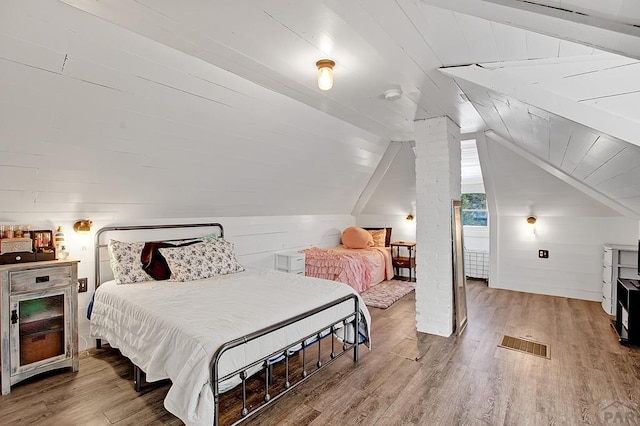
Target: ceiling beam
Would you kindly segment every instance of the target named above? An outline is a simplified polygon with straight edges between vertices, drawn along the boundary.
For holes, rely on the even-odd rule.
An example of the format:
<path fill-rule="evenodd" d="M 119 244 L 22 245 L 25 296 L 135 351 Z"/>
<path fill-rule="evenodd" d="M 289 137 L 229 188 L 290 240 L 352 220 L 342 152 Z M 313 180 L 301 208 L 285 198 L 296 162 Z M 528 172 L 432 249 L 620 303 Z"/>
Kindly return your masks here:
<path fill-rule="evenodd" d="M 420 0 L 425 4 L 434 6 L 508 25 L 611 52 L 640 60 L 640 27 L 599 17 L 552 7 L 530 1 L 510 0 Z"/>
<path fill-rule="evenodd" d="M 627 217 L 635 219 L 640 219 L 640 214 L 601 193 L 555 167 L 536 156 L 530 153 L 512 142 L 505 139 L 490 129 L 484 133 L 489 139 L 498 143 L 521 157 L 525 159 L 590 197 L 608 207 Z"/>
<path fill-rule="evenodd" d="M 538 85 L 529 84 L 515 76 L 499 72 L 494 72 L 489 68 L 485 68 L 479 65 L 467 65 L 469 66 L 452 67 L 440 69 L 440 71 L 456 80 L 460 79 L 465 81 L 517 99 L 522 102 L 541 109 L 547 112 L 552 113 L 624 141 L 640 146 L 640 123 L 617 115 L 609 111 L 576 101 L 546 90 Z"/>

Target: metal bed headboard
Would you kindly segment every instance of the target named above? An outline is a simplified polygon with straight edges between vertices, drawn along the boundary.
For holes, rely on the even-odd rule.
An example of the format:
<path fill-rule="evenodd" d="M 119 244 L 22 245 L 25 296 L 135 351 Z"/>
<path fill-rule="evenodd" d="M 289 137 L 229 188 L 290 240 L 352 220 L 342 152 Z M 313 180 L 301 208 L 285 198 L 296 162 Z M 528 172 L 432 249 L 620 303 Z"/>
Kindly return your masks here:
<path fill-rule="evenodd" d="M 98 230 L 95 236 L 95 251 L 94 255 L 95 269 L 95 288 L 99 287 L 101 279 L 101 249 L 107 248 L 108 242 L 101 242 L 102 235 L 108 232 L 129 231 L 159 230 L 176 229 L 211 228 L 217 228 L 219 237 L 224 238 L 224 231 L 223 226 L 219 223 L 189 223 L 187 224 L 176 224 L 154 225 L 128 225 L 104 227 Z M 174 238 L 162 239 L 162 241 L 180 241 L 194 238 L 194 236 L 180 238 Z"/>

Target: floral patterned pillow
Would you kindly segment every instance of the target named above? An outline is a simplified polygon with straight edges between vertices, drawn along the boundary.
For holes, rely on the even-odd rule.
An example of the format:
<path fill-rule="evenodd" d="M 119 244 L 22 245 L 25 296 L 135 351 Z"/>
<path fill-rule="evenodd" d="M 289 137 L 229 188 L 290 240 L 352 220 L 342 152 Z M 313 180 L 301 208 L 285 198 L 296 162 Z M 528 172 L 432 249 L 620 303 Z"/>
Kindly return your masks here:
<path fill-rule="evenodd" d="M 117 284 L 123 284 L 134 283 L 154 280 L 142 269 L 141 256 L 142 250 L 144 246 L 144 242 L 135 242 L 133 243 L 123 242 L 111 239 L 108 244 L 108 249 L 111 267 L 113 272 L 114 278 Z"/>
<path fill-rule="evenodd" d="M 385 247 L 386 237 L 386 229 L 381 229 L 377 230 L 368 230 L 368 231 L 372 236 L 374 244 L 372 245 L 375 247 Z"/>
<path fill-rule="evenodd" d="M 171 276 L 170 281 L 190 281 L 208 278 L 213 276 L 229 274 L 244 271 L 244 268 L 236 261 L 233 244 L 221 238 L 213 240 L 209 240 L 183 247 L 159 248 L 160 253 L 164 256 L 168 263 L 171 271 Z"/>

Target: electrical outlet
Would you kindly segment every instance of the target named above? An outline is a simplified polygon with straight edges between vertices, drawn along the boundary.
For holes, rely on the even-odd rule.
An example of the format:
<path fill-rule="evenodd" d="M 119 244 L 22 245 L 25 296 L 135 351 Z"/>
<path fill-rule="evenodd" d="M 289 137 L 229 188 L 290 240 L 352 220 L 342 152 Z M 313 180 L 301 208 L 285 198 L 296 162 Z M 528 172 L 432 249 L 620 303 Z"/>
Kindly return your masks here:
<path fill-rule="evenodd" d="M 78 292 L 87 292 L 88 288 L 88 278 L 79 278 L 78 281 Z"/>
<path fill-rule="evenodd" d="M 539 258 L 545 258 L 545 259 L 549 257 L 549 251 L 547 250 L 539 250 L 538 254 Z"/>

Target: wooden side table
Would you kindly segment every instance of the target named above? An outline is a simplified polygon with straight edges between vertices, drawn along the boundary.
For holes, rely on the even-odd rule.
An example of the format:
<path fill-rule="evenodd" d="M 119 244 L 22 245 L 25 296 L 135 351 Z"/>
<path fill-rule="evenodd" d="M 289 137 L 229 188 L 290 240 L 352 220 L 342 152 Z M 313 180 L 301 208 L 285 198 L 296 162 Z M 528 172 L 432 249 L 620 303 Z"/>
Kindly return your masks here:
<path fill-rule="evenodd" d="M 392 264 L 394 269 L 394 275 L 400 277 L 400 269 L 406 268 L 409 269 L 409 281 L 414 281 L 415 261 L 414 249 L 417 243 L 413 242 L 396 241 L 398 242 L 390 242 L 392 260 Z M 405 256 L 401 249 L 402 247 L 406 248 L 406 252 L 408 252 L 408 256 Z"/>
<path fill-rule="evenodd" d="M 0 265 L 0 314 L 1 387 L 2 395 L 8 394 L 12 385 L 40 373 L 64 367 L 71 367 L 74 372 L 78 371 L 78 335 L 77 292 L 78 287 L 77 272 L 77 260 L 68 259 Z"/>

